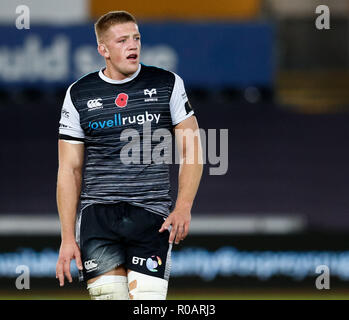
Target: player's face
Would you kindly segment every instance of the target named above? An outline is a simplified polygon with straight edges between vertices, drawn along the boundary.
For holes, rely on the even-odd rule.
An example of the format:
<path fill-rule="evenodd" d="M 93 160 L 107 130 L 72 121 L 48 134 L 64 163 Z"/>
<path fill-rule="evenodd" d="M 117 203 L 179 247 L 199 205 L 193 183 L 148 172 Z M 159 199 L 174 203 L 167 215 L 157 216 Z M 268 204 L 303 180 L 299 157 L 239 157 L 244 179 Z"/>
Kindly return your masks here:
<path fill-rule="evenodd" d="M 130 22 L 126 22 L 128 23 L 117 24 L 110 27 L 105 33 L 104 41 L 106 48 L 106 54 L 104 56 L 110 63 L 115 71 L 119 72 L 125 76 L 130 75 L 136 72 L 138 68 L 140 59 L 140 52 L 141 46 L 140 35 L 137 24 Z"/>

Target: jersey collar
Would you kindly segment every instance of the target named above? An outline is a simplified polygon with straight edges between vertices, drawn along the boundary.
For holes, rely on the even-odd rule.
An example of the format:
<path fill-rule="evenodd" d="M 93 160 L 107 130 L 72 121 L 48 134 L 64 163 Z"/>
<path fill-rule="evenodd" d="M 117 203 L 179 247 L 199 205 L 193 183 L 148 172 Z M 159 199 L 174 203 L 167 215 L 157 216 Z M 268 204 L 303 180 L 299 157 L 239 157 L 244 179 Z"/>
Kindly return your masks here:
<path fill-rule="evenodd" d="M 122 80 L 115 80 L 108 77 L 104 75 L 103 70 L 106 68 L 102 68 L 99 72 L 99 77 L 103 80 L 109 83 L 116 84 L 122 84 L 130 81 L 137 77 L 141 69 L 141 64 L 139 64 L 139 66 L 136 72 L 131 76 Z"/>

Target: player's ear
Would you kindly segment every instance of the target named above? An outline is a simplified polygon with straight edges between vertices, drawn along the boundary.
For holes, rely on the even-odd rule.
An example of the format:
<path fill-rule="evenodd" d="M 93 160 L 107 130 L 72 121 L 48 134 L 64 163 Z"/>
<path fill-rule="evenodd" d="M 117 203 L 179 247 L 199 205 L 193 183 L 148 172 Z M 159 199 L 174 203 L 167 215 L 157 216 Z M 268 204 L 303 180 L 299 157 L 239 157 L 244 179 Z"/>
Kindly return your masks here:
<path fill-rule="evenodd" d="M 105 58 L 109 58 L 110 54 L 109 56 L 109 53 L 108 49 L 105 44 L 101 43 L 99 43 L 98 46 L 98 50 L 99 54 Z"/>

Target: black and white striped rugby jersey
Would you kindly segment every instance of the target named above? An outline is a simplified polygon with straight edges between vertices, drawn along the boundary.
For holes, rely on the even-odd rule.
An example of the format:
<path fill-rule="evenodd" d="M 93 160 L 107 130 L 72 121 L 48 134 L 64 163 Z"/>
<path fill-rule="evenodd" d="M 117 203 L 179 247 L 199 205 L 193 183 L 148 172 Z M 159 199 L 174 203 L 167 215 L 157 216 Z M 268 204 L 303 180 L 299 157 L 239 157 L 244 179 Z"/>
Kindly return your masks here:
<path fill-rule="evenodd" d="M 149 132 L 144 130 L 145 125 L 151 126 L 151 133 L 158 129 L 172 133 L 173 127 L 194 114 L 187 97 L 183 81 L 177 74 L 160 68 L 140 64 L 137 72 L 130 77 L 120 81 L 111 79 L 105 76 L 102 70 L 85 75 L 68 88 L 62 108 L 59 131 L 59 139 L 69 140 L 73 143 L 81 142 L 85 143 L 85 159 L 82 191 L 80 198 L 80 205 L 81 209 L 91 204 L 98 203 L 116 203 L 122 201 L 141 207 L 165 217 L 169 214 L 172 204 L 170 193 L 169 164 L 156 162 L 152 159 L 144 161 L 145 148 L 143 144 L 146 140 L 152 150 L 160 143 L 147 136 Z M 133 152 L 139 151 L 141 161 L 136 163 L 125 163 L 121 156 L 123 147 L 130 144 L 131 139 L 122 138 L 127 131 L 139 136 L 138 144 L 134 144 Z M 147 151 L 147 155 L 152 154 Z"/>

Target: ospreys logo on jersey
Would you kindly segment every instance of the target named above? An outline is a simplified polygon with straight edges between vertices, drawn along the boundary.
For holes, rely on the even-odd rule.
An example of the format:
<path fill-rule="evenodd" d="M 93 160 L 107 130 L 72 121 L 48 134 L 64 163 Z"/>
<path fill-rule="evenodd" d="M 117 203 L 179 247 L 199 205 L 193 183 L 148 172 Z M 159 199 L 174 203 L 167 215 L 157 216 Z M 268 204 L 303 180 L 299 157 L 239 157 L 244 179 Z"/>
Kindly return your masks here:
<path fill-rule="evenodd" d="M 152 88 L 151 90 L 147 89 L 144 89 L 144 96 L 149 95 L 149 98 L 145 98 L 144 100 L 145 102 L 149 102 L 158 101 L 158 98 L 156 97 L 153 98 L 152 96 L 157 94 L 157 92 L 156 88 Z"/>

